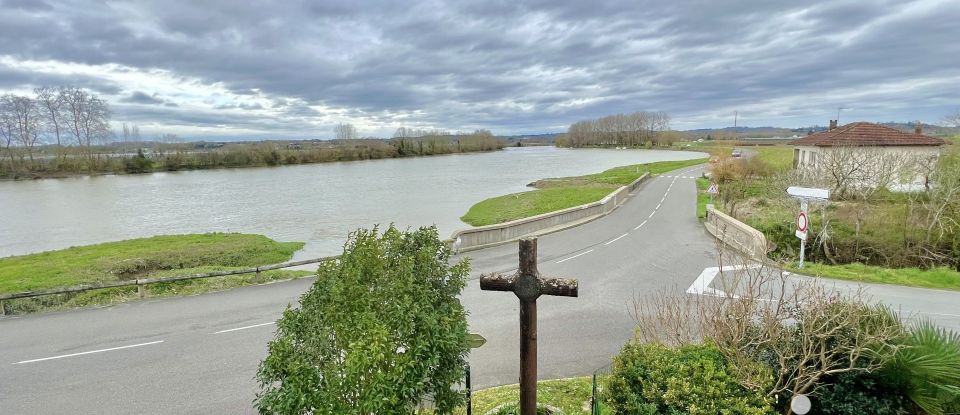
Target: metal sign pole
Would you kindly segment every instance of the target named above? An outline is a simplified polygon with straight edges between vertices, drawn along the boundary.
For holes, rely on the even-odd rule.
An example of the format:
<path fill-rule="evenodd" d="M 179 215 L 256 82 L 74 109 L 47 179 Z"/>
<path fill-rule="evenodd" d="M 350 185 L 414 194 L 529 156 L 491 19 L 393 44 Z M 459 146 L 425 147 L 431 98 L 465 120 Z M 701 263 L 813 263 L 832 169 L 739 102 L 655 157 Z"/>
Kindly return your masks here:
<path fill-rule="evenodd" d="M 808 208 L 808 203 L 806 199 L 802 199 L 800 207 L 801 211 L 801 215 L 804 219 L 803 228 L 799 231 L 803 232 L 803 237 L 799 239 L 801 239 L 800 251 L 800 255 L 798 267 L 802 269 L 804 264 L 805 250 L 806 241 L 808 233 L 809 224 L 809 220 L 807 212 Z"/>

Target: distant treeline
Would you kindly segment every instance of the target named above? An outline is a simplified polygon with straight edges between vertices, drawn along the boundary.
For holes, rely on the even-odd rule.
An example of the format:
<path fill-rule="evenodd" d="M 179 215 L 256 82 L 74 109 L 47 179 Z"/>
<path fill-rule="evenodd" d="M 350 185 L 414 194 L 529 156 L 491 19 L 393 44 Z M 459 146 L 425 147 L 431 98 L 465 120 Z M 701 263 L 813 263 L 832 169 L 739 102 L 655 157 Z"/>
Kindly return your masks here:
<path fill-rule="evenodd" d="M 194 143 L 119 143 L 83 148 L 46 145 L 32 149 L 33 158 L 32 162 L 0 165 L 0 178 L 23 178 L 56 177 L 83 174 L 107 174 L 223 168 L 269 166 L 421 156 L 496 150 L 503 148 L 505 144 L 487 131 L 477 131 L 473 133 L 439 136 L 401 137 L 386 139 L 349 139 L 297 141 L 275 141 L 226 143 L 212 148 Z M 13 152 L 15 159 L 20 159 L 25 149 L 13 147 L 7 150 Z"/>
<path fill-rule="evenodd" d="M 582 120 L 571 125 L 566 133 L 556 139 L 557 146 L 576 147 L 605 146 L 622 146 L 627 147 L 663 145 L 669 145 L 680 139 L 680 135 L 670 130 L 670 116 L 664 112 L 635 112 L 627 114 L 617 114 L 595 119 Z"/>

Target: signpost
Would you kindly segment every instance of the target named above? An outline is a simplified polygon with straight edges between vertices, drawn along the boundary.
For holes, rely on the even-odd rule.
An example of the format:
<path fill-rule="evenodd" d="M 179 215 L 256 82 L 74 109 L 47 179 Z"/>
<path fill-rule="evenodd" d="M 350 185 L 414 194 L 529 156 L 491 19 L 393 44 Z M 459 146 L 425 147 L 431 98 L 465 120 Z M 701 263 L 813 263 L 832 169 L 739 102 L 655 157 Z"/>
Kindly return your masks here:
<path fill-rule="evenodd" d="M 799 268 L 803 268 L 805 253 L 805 246 L 807 238 L 808 222 L 808 218 L 807 214 L 808 204 L 806 200 L 802 200 L 799 213 L 796 222 L 797 226 L 796 235 L 801 241 L 800 249 Z"/>
<path fill-rule="evenodd" d="M 471 349 L 475 348 L 479 348 L 485 344 L 487 340 L 481 335 L 477 333 L 469 333 L 467 339 L 468 344 Z"/>
<path fill-rule="evenodd" d="M 467 337 L 467 345 L 472 349 L 481 347 L 486 343 L 486 339 L 478 333 L 469 333 Z M 468 368 L 466 376 L 467 402 L 467 415 L 472 415 L 472 396 L 471 373 L 470 367 L 468 363 Z"/>
<path fill-rule="evenodd" d="M 800 210 L 796 219 L 796 224 L 797 228 L 794 234 L 799 238 L 801 242 L 798 268 L 803 268 L 805 253 L 805 247 L 808 235 L 809 222 L 808 209 L 808 201 L 825 201 L 829 199 L 829 190 L 825 189 L 796 187 L 792 186 L 787 189 L 787 193 L 792 197 L 800 199 Z"/>
<path fill-rule="evenodd" d="M 718 187 L 716 183 L 712 182 L 711 183 L 709 187 L 708 186 L 707 192 L 710 196 L 710 203 L 712 206 L 713 202 L 713 196 L 719 193 Z"/>

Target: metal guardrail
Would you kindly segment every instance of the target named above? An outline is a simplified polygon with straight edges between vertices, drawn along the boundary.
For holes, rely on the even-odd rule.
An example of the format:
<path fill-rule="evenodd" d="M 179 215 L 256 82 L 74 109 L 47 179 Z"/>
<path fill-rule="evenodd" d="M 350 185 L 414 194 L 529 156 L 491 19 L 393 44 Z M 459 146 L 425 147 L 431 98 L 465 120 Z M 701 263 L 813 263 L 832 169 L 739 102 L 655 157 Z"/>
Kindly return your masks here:
<path fill-rule="evenodd" d="M 318 258 L 239 269 L 169 277 L 136 279 L 111 282 L 100 284 L 83 285 L 47 290 L 30 291 L 6 294 L 0 294 L 0 315 L 6 315 L 6 310 L 4 301 L 9 300 L 29 298 L 52 295 L 67 294 L 102 289 L 137 286 L 139 298 L 144 298 L 146 294 L 144 287 L 150 284 L 172 282 L 207 278 L 254 273 L 258 274 L 265 271 L 280 269 L 322 262 L 338 258 L 340 256 L 330 256 Z"/>

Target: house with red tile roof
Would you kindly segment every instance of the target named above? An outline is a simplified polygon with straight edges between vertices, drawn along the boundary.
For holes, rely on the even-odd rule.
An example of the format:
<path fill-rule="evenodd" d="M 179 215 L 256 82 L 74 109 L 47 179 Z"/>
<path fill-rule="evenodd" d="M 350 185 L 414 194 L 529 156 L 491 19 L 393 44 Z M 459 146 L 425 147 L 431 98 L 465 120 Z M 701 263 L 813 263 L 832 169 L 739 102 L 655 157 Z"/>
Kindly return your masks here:
<path fill-rule="evenodd" d="M 874 123 L 856 122 L 838 127 L 836 120 L 831 120 L 829 129 L 794 141 L 794 166 L 797 170 L 825 175 L 838 187 L 851 186 L 883 186 L 893 190 L 922 189 L 928 186 L 928 173 L 939 156 L 941 146 L 946 144 L 944 140 L 922 134 L 922 125 L 918 122 L 913 133 L 906 132 Z"/>

